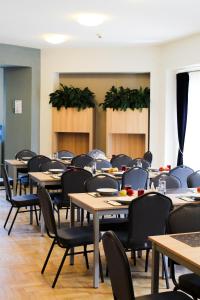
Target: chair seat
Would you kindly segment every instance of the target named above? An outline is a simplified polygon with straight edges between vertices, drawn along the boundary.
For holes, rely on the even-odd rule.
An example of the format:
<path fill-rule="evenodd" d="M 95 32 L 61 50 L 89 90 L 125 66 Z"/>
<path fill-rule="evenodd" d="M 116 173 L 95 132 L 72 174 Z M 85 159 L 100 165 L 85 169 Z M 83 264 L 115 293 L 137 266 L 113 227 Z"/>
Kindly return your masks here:
<path fill-rule="evenodd" d="M 144 242 L 139 243 L 138 240 L 136 244 L 136 242 L 133 241 L 135 240 L 128 241 L 128 230 L 123 230 L 124 228 L 122 230 L 118 230 L 114 231 L 117 236 L 122 243 L 125 248 L 128 249 L 140 250 L 151 249 L 151 242 L 147 242 L 143 243 Z"/>
<path fill-rule="evenodd" d="M 197 275 L 193 273 L 188 273 L 190 274 L 185 274 L 180 276 L 179 279 L 179 288 L 189 294 L 197 297 L 200 298 L 200 276 Z"/>
<path fill-rule="evenodd" d="M 93 227 L 91 226 L 86 227 L 82 226 L 84 227 L 76 227 L 64 229 L 65 228 L 58 229 L 58 237 L 60 242 L 63 246 L 68 248 L 81 246 L 91 244 L 93 244 L 94 240 L 93 239 Z"/>
<path fill-rule="evenodd" d="M 63 197 L 62 193 L 51 193 L 50 195 L 52 199 L 53 204 L 57 206 L 58 208 L 69 207 L 70 207 L 70 202 L 66 200 L 63 199 Z"/>
<path fill-rule="evenodd" d="M 187 295 L 183 293 L 178 291 L 177 292 L 171 291 L 173 292 L 165 292 L 157 294 L 146 295 L 144 296 L 134 298 L 137 300 L 191 300 L 191 298 L 187 296 Z"/>
<path fill-rule="evenodd" d="M 28 194 L 24 195 L 18 196 L 13 196 L 12 199 L 13 205 L 18 207 L 29 206 L 35 205 L 39 205 L 39 199 L 37 195 L 35 194 Z"/>
<path fill-rule="evenodd" d="M 127 228 L 128 224 L 128 219 L 126 218 L 103 218 L 105 219 L 100 219 L 100 231 L 106 231 L 110 230 L 114 231 L 117 230 L 115 231 L 122 229 L 120 230 Z"/>

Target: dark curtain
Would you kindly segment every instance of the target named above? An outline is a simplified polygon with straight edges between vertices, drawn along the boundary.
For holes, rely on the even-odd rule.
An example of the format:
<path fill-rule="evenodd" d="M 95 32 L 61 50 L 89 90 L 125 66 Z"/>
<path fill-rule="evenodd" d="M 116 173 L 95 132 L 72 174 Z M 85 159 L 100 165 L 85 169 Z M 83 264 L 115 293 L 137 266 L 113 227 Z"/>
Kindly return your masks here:
<path fill-rule="evenodd" d="M 185 136 L 187 121 L 188 101 L 188 96 L 189 78 L 189 74 L 187 73 L 179 73 L 181 74 L 177 74 L 176 78 L 177 82 L 177 122 L 178 132 L 179 148 L 177 161 L 177 165 L 182 165 L 183 163 L 183 156 L 184 148 Z"/>

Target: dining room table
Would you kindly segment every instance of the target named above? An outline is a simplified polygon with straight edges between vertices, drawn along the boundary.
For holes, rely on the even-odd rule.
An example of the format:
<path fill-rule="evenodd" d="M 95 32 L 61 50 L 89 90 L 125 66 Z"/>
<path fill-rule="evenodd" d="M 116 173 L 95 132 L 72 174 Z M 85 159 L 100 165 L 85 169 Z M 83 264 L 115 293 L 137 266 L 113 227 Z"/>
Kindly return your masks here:
<path fill-rule="evenodd" d="M 169 235 L 154 236 L 148 237 L 152 243 L 152 263 L 151 286 L 151 293 L 158 293 L 159 289 L 159 265 L 160 261 L 159 257 L 161 253 L 170 258 L 174 261 L 187 268 L 191 271 L 195 273 L 200 276 L 200 232 L 194 232 L 190 233 L 185 233 Z"/>
<path fill-rule="evenodd" d="M 99 221 L 102 216 L 110 215 L 123 214 L 127 215 L 130 202 L 137 198 L 137 193 L 132 196 L 100 196 L 95 193 L 76 193 L 72 194 L 69 194 L 70 198 L 71 208 L 70 206 L 71 220 L 71 226 L 74 226 L 75 215 L 75 207 L 79 207 L 87 211 L 93 215 L 94 240 L 93 273 L 93 287 L 98 289 L 99 285 L 99 238 L 100 234 L 99 229 Z M 169 194 L 166 195 L 171 198 L 172 202 L 175 207 L 182 205 L 188 202 L 192 202 L 192 199 L 186 197 L 193 194 L 193 191 L 189 189 L 174 189 L 172 190 L 168 190 Z M 147 192 L 151 190 L 145 191 Z"/>

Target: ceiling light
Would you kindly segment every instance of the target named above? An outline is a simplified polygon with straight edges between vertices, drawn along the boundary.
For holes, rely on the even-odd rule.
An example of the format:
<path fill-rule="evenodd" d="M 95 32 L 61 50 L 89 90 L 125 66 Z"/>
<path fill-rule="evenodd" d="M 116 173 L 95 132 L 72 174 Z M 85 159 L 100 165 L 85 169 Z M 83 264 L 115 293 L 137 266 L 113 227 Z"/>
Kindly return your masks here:
<path fill-rule="evenodd" d="M 58 34 L 46 34 L 44 37 L 45 41 L 49 42 L 47 43 L 56 44 L 60 44 L 66 41 L 68 37 L 66 35 Z"/>
<path fill-rule="evenodd" d="M 97 26 L 101 24 L 107 19 L 108 19 L 108 17 L 104 15 L 100 14 L 89 13 L 85 14 L 87 13 L 83 14 L 79 14 L 75 16 L 75 18 L 79 24 L 86 26 Z"/>

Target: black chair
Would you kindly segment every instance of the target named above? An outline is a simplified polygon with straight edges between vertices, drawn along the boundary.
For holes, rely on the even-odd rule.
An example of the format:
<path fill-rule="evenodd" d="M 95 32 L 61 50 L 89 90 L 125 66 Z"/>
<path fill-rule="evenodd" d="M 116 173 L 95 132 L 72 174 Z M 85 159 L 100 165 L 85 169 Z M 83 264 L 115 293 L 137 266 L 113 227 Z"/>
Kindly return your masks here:
<path fill-rule="evenodd" d="M 70 152 L 72 151 L 64 150 L 59 150 L 57 153 L 57 158 L 61 159 L 61 158 L 65 157 L 64 158 L 66 157 L 69 158 L 73 158 L 75 156 L 74 153 Z"/>
<path fill-rule="evenodd" d="M 8 235 L 10 235 L 10 234 L 18 213 L 27 212 L 31 212 L 31 214 L 34 208 L 37 224 L 39 225 L 38 221 L 37 212 L 37 206 L 39 205 L 39 201 L 38 196 L 34 194 L 30 194 L 19 196 L 12 196 L 12 194 L 9 182 L 7 173 L 5 168 L 4 165 L 1 165 L 1 172 L 3 177 L 5 189 L 6 191 L 6 197 L 7 201 L 11 204 L 11 208 L 10 209 L 4 225 L 4 229 L 6 226 L 12 211 L 14 207 L 15 208 L 17 209 L 9 229 L 8 231 Z M 26 209 L 25 208 L 29 207 L 31 209 Z M 21 210 L 21 208 L 24 208 L 25 210 Z"/>
<path fill-rule="evenodd" d="M 169 171 L 169 175 L 172 175 L 178 177 L 181 182 L 181 184 L 182 188 L 186 188 L 188 187 L 187 183 L 187 179 L 189 175 L 191 175 L 194 171 L 194 170 L 186 166 L 182 165 L 180 166 L 178 166 L 174 168 Z"/>
<path fill-rule="evenodd" d="M 40 166 L 40 171 L 42 172 L 49 171 L 51 169 L 60 169 L 64 171 L 68 168 L 67 167 L 66 164 L 60 161 L 56 160 L 52 160 L 48 161 L 44 163 L 43 162 Z"/>
<path fill-rule="evenodd" d="M 145 189 L 147 185 L 148 176 L 148 172 L 145 169 L 136 167 L 134 168 L 132 168 L 123 173 L 122 178 L 122 187 L 126 186 L 127 185 L 131 185 L 132 188 L 136 190 L 141 189 Z"/>
<path fill-rule="evenodd" d="M 168 189 L 172 189 L 181 188 L 181 184 L 180 180 L 176 177 L 172 175 L 170 175 L 167 173 L 162 173 L 151 179 L 151 181 L 154 185 L 155 188 L 159 186 L 159 180 L 162 179 L 166 182 L 166 188 Z"/>
<path fill-rule="evenodd" d="M 197 203 L 188 203 L 179 207 L 170 213 L 168 223 L 168 231 L 173 234 L 180 233 L 195 232 L 200 231 L 200 203 L 196 202 Z M 192 296 L 195 300 L 200 298 L 200 276 L 193 273 L 184 274 L 178 277 L 178 283 L 175 276 L 175 262 L 171 261 L 171 270 L 172 280 L 175 286 L 175 290 L 179 289 Z"/>
<path fill-rule="evenodd" d="M 89 269 L 87 253 L 93 252 L 93 250 L 87 250 L 87 246 L 93 244 L 93 227 L 86 226 L 67 228 L 57 229 L 52 207 L 51 200 L 50 196 L 47 191 L 44 187 L 39 187 L 38 192 L 41 207 L 48 236 L 53 239 L 53 241 L 47 256 L 44 263 L 41 273 L 43 274 L 47 265 L 53 249 L 55 245 L 57 245 L 65 250 L 64 254 L 58 269 L 54 280 L 52 286 L 54 288 L 61 271 L 64 263 L 67 256 L 70 256 L 69 250 L 76 247 L 83 246 L 84 251 L 79 251 L 74 253 L 74 255 L 80 254 L 84 254 L 87 268 Z M 101 265 L 101 260 L 100 263 L 100 272 L 102 281 L 103 281 L 103 277 Z"/>
<path fill-rule="evenodd" d="M 71 165 L 76 167 L 83 168 L 86 166 L 90 165 L 96 161 L 91 157 L 86 154 L 82 154 L 77 156 L 76 156 L 72 159 L 71 164 Z"/>
<path fill-rule="evenodd" d="M 142 167 L 144 169 L 148 169 L 150 167 L 150 163 L 146 160 L 142 158 L 136 158 L 132 160 L 131 160 L 128 165 L 128 167 L 135 167 L 139 166 L 137 167 Z M 140 166 L 138 165 L 141 164 Z"/>
<path fill-rule="evenodd" d="M 60 169 L 62 173 L 63 172 L 67 170 L 67 165 L 62 162 L 61 162 L 57 160 L 52 160 L 41 164 L 40 167 L 40 171 L 45 172 L 49 171 L 51 169 Z M 53 190 L 59 190 L 61 189 L 61 185 L 52 185 L 50 186 L 46 186 L 46 188 L 48 191 Z"/>
<path fill-rule="evenodd" d="M 153 156 L 151 151 L 148 151 L 144 153 L 143 158 L 144 159 L 149 162 L 150 166 L 152 164 Z"/>
<path fill-rule="evenodd" d="M 96 162 L 96 168 L 97 170 L 101 170 L 103 168 L 111 168 L 112 167 L 111 163 L 107 160 L 103 159 L 97 159 L 95 160 Z"/>
<path fill-rule="evenodd" d="M 21 150 L 15 154 L 15 159 L 21 160 L 25 159 L 27 160 L 37 155 L 36 153 L 28 149 L 25 149 Z M 20 196 L 21 194 L 21 187 L 22 189 L 21 183 L 21 179 L 24 175 L 26 177 L 28 175 L 27 168 L 18 168 L 17 171 L 17 182 L 16 191 L 18 188 L 18 182 L 20 185 Z"/>
<path fill-rule="evenodd" d="M 188 176 L 187 180 L 187 184 L 189 188 L 193 188 L 198 187 L 200 186 L 200 170 L 197 171 Z"/>
<path fill-rule="evenodd" d="M 132 158 L 124 154 L 119 154 L 117 155 L 113 157 L 112 157 L 111 161 L 112 167 L 117 167 L 118 169 L 122 169 L 121 168 L 123 165 L 128 166 L 130 162 L 132 159 Z"/>
<path fill-rule="evenodd" d="M 51 162 L 51 160 L 50 158 L 43 155 L 35 155 L 37 156 L 33 156 L 28 162 L 27 166 L 28 172 L 40 172 L 41 170 L 41 166 L 46 163 L 49 162 Z M 26 194 L 26 189 L 29 185 L 29 177 L 28 175 L 20 178 L 20 191 L 23 186 L 25 192 Z"/>
<path fill-rule="evenodd" d="M 134 292 L 132 279 L 131 272 L 127 256 L 122 245 L 120 241 L 117 237 L 112 231 L 108 231 L 102 236 L 103 246 L 108 266 L 108 270 L 110 277 L 112 289 L 114 300 L 132 300 L 136 299 L 141 300 L 187 300 L 192 299 L 183 293 L 177 291 L 165 292 L 157 294 L 145 295 L 146 296 L 135 297 Z"/>
<path fill-rule="evenodd" d="M 66 219 L 68 215 L 68 211 L 70 207 L 70 200 L 68 194 L 71 193 L 81 193 L 85 192 L 85 184 L 86 180 L 93 176 L 92 175 L 89 171 L 79 168 L 73 168 L 64 172 L 61 177 L 61 187 L 62 191 L 61 193 L 52 195 L 53 206 L 58 215 L 58 224 L 60 227 L 60 209 L 66 209 Z"/>
<path fill-rule="evenodd" d="M 105 153 L 101 150 L 99 149 L 94 149 L 90 151 L 86 154 L 89 156 L 93 158 L 94 159 L 105 159 L 106 157 Z"/>
<path fill-rule="evenodd" d="M 24 158 L 31 158 L 37 155 L 36 153 L 28 149 L 24 149 L 22 150 L 21 150 L 15 154 L 15 159 L 19 159 L 20 160 Z"/>
<path fill-rule="evenodd" d="M 148 259 L 150 250 L 152 246 L 150 241 L 148 240 L 148 236 L 159 235 L 165 234 L 166 229 L 166 225 L 169 213 L 172 209 L 172 203 L 171 199 L 161 194 L 155 192 L 151 192 L 144 195 L 133 200 L 129 206 L 128 221 L 128 227 L 121 230 L 114 231 L 123 244 L 126 251 L 131 251 L 146 250 L 146 254 L 145 271 L 149 270 L 148 269 Z M 167 274 L 166 270 L 165 261 L 163 257 L 164 271 L 165 269 L 165 275 Z M 167 275 L 166 277 L 166 283 L 168 287 L 168 280 Z"/>
<path fill-rule="evenodd" d="M 85 186 L 86 192 L 95 192 L 99 188 L 113 188 L 117 190 L 119 190 L 119 182 L 113 177 L 107 174 L 99 174 L 95 176 L 90 178 L 85 182 Z M 115 217 L 107 217 L 109 218 L 104 218 L 100 220 L 100 231 L 104 231 L 111 230 L 115 229 L 127 223 L 127 219 L 123 218 Z M 90 219 L 90 215 L 88 212 L 87 217 L 89 223 Z"/>

